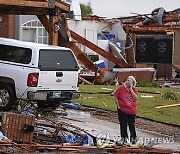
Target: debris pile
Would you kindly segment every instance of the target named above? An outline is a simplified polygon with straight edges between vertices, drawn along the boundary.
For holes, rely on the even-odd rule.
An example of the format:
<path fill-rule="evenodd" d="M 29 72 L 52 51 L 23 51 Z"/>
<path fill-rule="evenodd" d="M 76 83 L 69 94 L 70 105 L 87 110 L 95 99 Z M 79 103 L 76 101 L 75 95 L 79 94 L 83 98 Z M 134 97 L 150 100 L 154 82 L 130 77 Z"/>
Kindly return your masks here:
<path fill-rule="evenodd" d="M 53 116 L 45 116 L 39 112 L 36 116 L 32 114 L 26 113 L 28 114 L 20 114 L 9 112 L 5 112 L 1 113 L 1 120 L 0 143 L 0 152 L 6 153 L 25 152 L 29 153 L 32 152 L 58 152 L 63 151 L 68 152 L 66 151 L 79 152 L 94 152 L 98 153 L 121 152 L 134 152 L 141 153 L 139 152 L 160 153 L 168 152 L 171 153 L 176 152 L 180 152 L 180 151 L 176 150 L 168 149 L 156 148 L 152 146 L 146 145 L 123 145 L 119 143 L 109 142 L 104 142 L 103 143 L 104 139 L 93 136 L 87 131 L 79 127 L 68 122 L 63 121 L 63 117 L 66 118 L 65 110 L 60 110 L 52 112 L 63 112 L 63 116 L 58 122 L 54 120 Z M 76 103 L 70 103 L 68 106 L 66 103 L 62 106 L 65 107 L 78 110 L 82 109 L 80 105 Z"/>

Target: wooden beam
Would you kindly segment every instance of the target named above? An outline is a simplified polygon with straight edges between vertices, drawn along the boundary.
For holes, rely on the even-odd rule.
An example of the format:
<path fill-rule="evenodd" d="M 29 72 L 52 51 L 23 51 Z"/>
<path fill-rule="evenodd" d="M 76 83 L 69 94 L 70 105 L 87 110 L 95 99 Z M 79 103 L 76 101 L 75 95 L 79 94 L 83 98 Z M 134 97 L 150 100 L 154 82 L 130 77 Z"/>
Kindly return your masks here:
<path fill-rule="evenodd" d="M 0 0 L 0 7 L 6 8 L 11 7 L 13 9 L 15 8 L 13 7 L 18 7 L 18 9 L 16 14 L 21 14 L 19 13 L 18 12 L 22 12 L 21 7 L 26 7 L 31 9 L 32 11 L 31 15 L 32 14 L 36 14 L 37 13 L 33 13 L 35 7 L 36 8 L 43 8 L 48 9 L 53 7 L 50 7 L 47 0 L 42 1 L 36 0 Z M 62 10 L 62 12 L 69 12 L 70 10 L 70 5 L 61 1 L 55 2 L 55 7 Z M 6 12 L 5 8 L 4 10 L 3 12 L 1 9 L 0 12 L 2 12 L 4 15 L 4 11 L 5 11 Z M 7 10 L 11 12 L 11 9 L 9 9 Z M 22 13 L 25 14 L 31 14 L 29 13 Z M 47 15 L 47 11 L 46 9 L 46 13 Z"/>
<path fill-rule="evenodd" d="M 43 25 L 48 32 L 49 32 L 49 19 L 45 16 L 47 15 L 37 15 L 37 17 Z"/>
<path fill-rule="evenodd" d="M 54 23 L 57 22 L 57 17 L 55 16 L 53 16 L 53 20 L 50 22 L 48 18 L 44 15 L 45 16 L 41 15 L 39 15 L 37 16 L 40 21 L 48 32 L 49 34 L 49 44 L 52 45 L 57 45 L 58 47 L 58 33 L 55 33 L 54 30 Z"/>
<path fill-rule="evenodd" d="M 48 30 L 49 34 L 49 44 L 52 45 L 58 46 L 58 31 L 57 33 L 54 29 L 55 23 L 59 22 L 58 21 L 58 17 L 57 16 L 53 16 L 52 19 L 53 20 L 49 22 L 49 32 Z"/>
<path fill-rule="evenodd" d="M 26 7 L 10 6 L 3 7 L 5 6 L 0 6 L 0 14 L 4 14 L 15 15 L 47 15 L 47 9 L 45 8 L 40 8 Z"/>
<path fill-rule="evenodd" d="M 69 42 L 68 44 L 67 42 L 67 47 L 71 48 L 78 60 L 79 59 L 86 67 L 95 72 L 97 72 L 98 68 L 93 63 L 90 59 L 90 58 L 87 57 L 81 50 L 74 42 Z"/>
<path fill-rule="evenodd" d="M 123 61 L 115 57 L 111 54 L 107 52 L 91 42 L 87 40 L 81 36 L 74 32 L 70 30 L 71 34 L 71 37 L 76 40 L 80 43 L 86 46 L 95 52 L 99 54 L 107 59 L 120 67 L 124 68 L 129 67 L 129 65 Z"/>
<path fill-rule="evenodd" d="M 1 0 L 0 3 L 0 5 L 4 5 L 19 6 L 25 6 L 36 7 L 40 7 L 43 8 L 41 7 L 49 8 L 48 3 L 48 2 L 33 1 L 23 0 Z"/>
<path fill-rule="evenodd" d="M 70 5 L 66 3 L 61 2 L 57 2 L 56 0 L 55 5 L 55 6 L 65 11 L 69 12 L 70 10 Z"/>
<path fill-rule="evenodd" d="M 172 104 L 170 105 L 158 106 L 154 108 L 158 109 L 164 108 L 173 107 L 180 106 L 180 104 Z"/>

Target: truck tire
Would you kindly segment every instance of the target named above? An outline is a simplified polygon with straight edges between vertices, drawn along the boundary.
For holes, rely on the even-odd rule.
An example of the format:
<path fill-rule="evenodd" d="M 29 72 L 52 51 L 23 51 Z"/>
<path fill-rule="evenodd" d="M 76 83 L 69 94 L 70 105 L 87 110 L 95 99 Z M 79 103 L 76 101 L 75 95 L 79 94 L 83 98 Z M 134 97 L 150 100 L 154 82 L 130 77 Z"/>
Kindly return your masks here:
<path fill-rule="evenodd" d="M 6 111 L 11 109 L 11 108 L 14 104 L 16 100 L 15 94 L 11 87 L 8 85 L 2 84 L 4 85 L 0 85 L 0 110 L 2 110 Z"/>

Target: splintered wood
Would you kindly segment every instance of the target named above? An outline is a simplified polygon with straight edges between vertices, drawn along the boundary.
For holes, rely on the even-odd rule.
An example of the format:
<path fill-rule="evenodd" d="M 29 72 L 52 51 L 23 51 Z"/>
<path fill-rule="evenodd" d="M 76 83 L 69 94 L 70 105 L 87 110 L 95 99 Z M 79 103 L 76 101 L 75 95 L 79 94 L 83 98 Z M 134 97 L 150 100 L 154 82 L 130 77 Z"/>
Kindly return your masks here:
<path fill-rule="evenodd" d="M 180 104 L 172 104 L 168 105 L 160 106 L 154 107 L 157 109 L 165 108 L 172 107 L 180 106 Z"/>
<path fill-rule="evenodd" d="M 35 127 L 35 116 L 33 115 L 24 115 L 12 113 L 5 113 L 3 114 L 2 123 L 2 131 L 4 135 L 8 137 L 8 139 L 18 142 L 20 142 L 29 143 L 33 141 L 33 139 L 34 131 L 31 129 Z M 25 126 L 27 130 L 28 129 L 27 126 L 29 126 L 31 130 L 30 131 L 26 130 L 25 131 Z"/>

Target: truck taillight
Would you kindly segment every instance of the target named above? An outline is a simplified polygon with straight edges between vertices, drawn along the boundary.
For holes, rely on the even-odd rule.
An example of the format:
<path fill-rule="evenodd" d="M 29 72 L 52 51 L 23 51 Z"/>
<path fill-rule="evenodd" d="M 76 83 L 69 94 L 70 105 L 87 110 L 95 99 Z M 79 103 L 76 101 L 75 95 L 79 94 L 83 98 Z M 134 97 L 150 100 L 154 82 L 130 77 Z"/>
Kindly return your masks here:
<path fill-rule="evenodd" d="M 39 73 L 31 73 L 28 75 L 27 86 L 32 87 L 37 87 L 38 83 L 38 81 Z"/>

